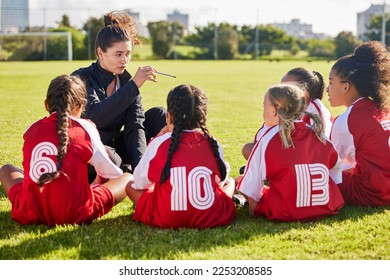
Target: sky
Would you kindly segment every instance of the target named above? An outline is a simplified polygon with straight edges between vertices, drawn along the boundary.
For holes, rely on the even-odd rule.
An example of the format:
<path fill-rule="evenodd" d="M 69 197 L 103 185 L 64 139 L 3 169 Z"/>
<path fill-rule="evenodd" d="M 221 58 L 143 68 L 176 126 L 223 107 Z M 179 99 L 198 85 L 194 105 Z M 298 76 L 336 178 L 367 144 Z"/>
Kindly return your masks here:
<path fill-rule="evenodd" d="M 140 21 L 145 25 L 150 21 L 167 20 L 167 14 L 177 10 L 182 13 L 189 14 L 189 24 L 191 30 L 195 26 L 204 26 L 211 22 L 226 22 L 239 25 L 249 25 L 277 23 L 288 23 L 293 19 L 300 19 L 300 23 L 311 24 L 314 32 L 335 36 L 342 31 L 350 31 L 356 35 L 357 13 L 367 10 L 371 4 L 383 4 L 385 0 L 235 0 L 197 0 L 193 1 L 179 0 L 111 0 L 107 1 L 89 0 L 29 0 L 30 10 L 30 26 L 39 26 L 54 27 L 64 14 L 69 16 L 71 25 L 81 28 L 82 24 L 87 20 L 89 16 L 100 17 L 104 14 L 113 10 L 129 9 L 140 14 Z"/>

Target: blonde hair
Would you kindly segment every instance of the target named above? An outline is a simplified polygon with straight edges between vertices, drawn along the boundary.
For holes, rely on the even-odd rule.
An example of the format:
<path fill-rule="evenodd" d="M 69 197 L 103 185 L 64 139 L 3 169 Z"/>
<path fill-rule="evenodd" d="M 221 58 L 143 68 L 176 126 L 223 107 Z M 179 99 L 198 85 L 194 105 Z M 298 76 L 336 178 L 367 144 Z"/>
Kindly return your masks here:
<path fill-rule="evenodd" d="M 295 120 L 300 120 L 303 114 L 308 115 L 313 121 L 312 128 L 316 136 L 321 142 L 325 143 L 325 139 L 323 134 L 324 126 L 322 121 L 319 116 L 304 111 L 305 107 L 305 100 L 303 91 L 298 86 L 291 84 L 277 84 L 268 89 L 268 95 L 271 103 L 276 109 L 279 118 L 280 134 L 281 140 L 284 148 L 294 147 L 292 140 L 292 135 L 295 128 L 294 123 Z"/>

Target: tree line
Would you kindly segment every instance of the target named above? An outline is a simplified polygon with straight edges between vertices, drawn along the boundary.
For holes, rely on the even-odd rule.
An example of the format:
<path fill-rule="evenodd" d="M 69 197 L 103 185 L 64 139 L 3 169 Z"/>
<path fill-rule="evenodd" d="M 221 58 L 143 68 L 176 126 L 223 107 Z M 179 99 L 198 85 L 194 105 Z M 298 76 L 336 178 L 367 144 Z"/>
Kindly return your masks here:
<path fill-rule="evenodd" d="M 224 22 L 219 24 L 211 23 L 205 26 L 196 26 L 195 31 L 187 34 L 182 24 L 178 22 L 158 21 L 146 24 L 151 38 L 141 38 L 144 44 L 151 44 L 154 59 L 220 59 L 224 60 L 235 59 L 281 59 L 281 57 L 270 57 L 273 50 L 283 51 L 285 59 L 293 59 L 301 50 L 307 54 L 306 59 L 319 59 L 332 60 L 352 52 L 355 47 L 361 43 L 351 32 L 345 31 L 340 32 L 335 38 L 319 39 L 300 39 L 286 34 L 286 32 L 271 25 L 263 25 L 251 26 L 247 25 L 239 26 Z M 33 37 L 22 37 L 18 41 L 15 37 L 3 37 L 1 41 L 0 60 L 61 60 L 67 58 L 67 42 L 65 37 L 48 37 L 44 39 Z M 73 59 L 78 60 L 95 59 L 94 46 L 94 40 L 98 32 L 104 25 L 103 18 L 90 17 L 83 25 L 80 30 L 72 26 L 67 15 L 63 15 L 57 27 L 45 30 L 41 27 L 29 28 L 25 31 L 34 32 L 42 31 L 55 32 L 68 32 L 72 33 Z M 382 34 L 382 16 L 373 16 L 367 27 L 369 31 L 365 34 L 368 40 L 381 40 Z M 181 46 L 189 46 L 193 47 L 191 51 L 183 52 L 176 51 Z M 390 18 L 386 17 L 386 30 L 390 29 Z M 389 44 L 389 35 L 386 33 L 386 43 Z"/>

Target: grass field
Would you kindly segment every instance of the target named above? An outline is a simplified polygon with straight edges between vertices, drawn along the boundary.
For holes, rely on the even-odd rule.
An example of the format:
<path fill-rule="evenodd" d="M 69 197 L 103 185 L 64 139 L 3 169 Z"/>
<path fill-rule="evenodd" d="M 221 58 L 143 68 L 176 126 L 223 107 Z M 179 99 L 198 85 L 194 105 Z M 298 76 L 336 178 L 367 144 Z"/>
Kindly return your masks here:
<path fill-rule="evenodd" d="M 249 217 L 247 208 L 238 208 L 238 218 L 228 227 L 203 230 L 165 230 L 150 228 L 132 221 L 132 203 L 127 199 L 119 204 L 108 214 L 90 225 L 57 226 L 53 228 L 38 225 L 22 226 L 10 220 L 11 205 L 4 193 L 0 192 L 0 260 L 19 259 L 132 259 L 136 260 L 153 259 L 207 260 L 246 259 L 293 260 L 329 259 L 388 260 L 390 256 L 390 207 L 368 208 L 345 206 L 339 215 L 311 223 L 282 223 Z M 285 72 L 293 67 L 304 66 L 323 73 L 327 82 L 331 62 L 321 62 L 209 61 L 135 61 L 130 62 L 128 69 L 133 74 L 138 66 L 151 64 L 160 71 L 176 75 L 176 79 L 160 76 L 157 83 L 146 83 L 141 90 L 145 109 L 158 105 L 166 106 L 166 96 L 169 90 L 179 84 L 193 84 L 204 89 L 209 98 L 208 128 L 223 145 L 225 157 L 232 167 L 231 177 L 237 176 L 239 167 L 246 163 L 240 153 L 242 145 L 251 140 L 262 122 L 262 110 L 263 94 L 270 85 L 277 83 Z M 29 124 L 46 115 L 43 104 L 47 88 L 51 79 L 60 74 L 68 74 L 77 68 L 89 65 L 88 61 L 67 62 L 0 62 L 0 165 L 7 163 L 21 166 L 22 135 Z M 329 108 L 335 117 L 346 108 Z M 323 101 L 328 106 L 327 96 Z"/>

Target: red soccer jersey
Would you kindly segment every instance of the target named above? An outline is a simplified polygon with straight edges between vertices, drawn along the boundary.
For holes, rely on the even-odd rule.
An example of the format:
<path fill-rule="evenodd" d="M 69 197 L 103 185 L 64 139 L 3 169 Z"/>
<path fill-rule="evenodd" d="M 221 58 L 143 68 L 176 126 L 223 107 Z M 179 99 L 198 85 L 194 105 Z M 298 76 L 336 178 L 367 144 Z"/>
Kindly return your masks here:
<path fill-rule="evenodd" d="M 217 160 L 213 153 L 210 143 L 200 131 L 184 131 L 181 135 L 179 145 L 173 155 L 171 163 L 170 176 L 163 184 L 159 183 L 161 173 L 166 161 L 171 139 L 170 132 L 154 138 L 149 144 L 144 155 L 134 171 L 134 177 L 135 183 L 133 187 L 137 189 L 150 189 L 143 194 L 137 203 L 134 215 L 134 220 L 153 226 L 164 228 L 207 228 L 226 225 L 230 224 L 236 217 L 236 212 L 233 200 L 224 193 L 221 189 L 220 173 L 218 167 Z M 223 160 L 223 153 L 219 146 L 220 154 Z M 228 173 L 230 167 L 226 164 Z"/>
<path fill-rule="evenodd" d="M 366 98 L 360 98 L 351 105 L 343 114 L 336 118 L 331 133 L 331 139 L 339 153 L 342 161 L 342 170 L 353 168 L 353 172 L 343 172 L 343 180 L 339 187 L 345 197 L 346 202 L 359 205 L 370 206 L 390 206 L 390 114 L 386 114 L 378 111 L 374 102 Z"/>
<path fill-rule="evenodd" d="M 11 188 L 9 197 L 12 203 L 12 218 L 23 224 L 30 224 L 35 223 L 51 225 L 60 224 L 71 224 L 89 222 L 109 211 L 114 204 L 114 198 L 107 188 L 97 185 L 91 188 L 88 182 L 87 166 L 88 162 L 94 166 L 98 174 L 106 178 L 119 177 L 123 172 L 111 162 L 101 141 L 98 132 L 92 122 L 82 119 L 70 118 L 68 131 L 69 141 L 67 152 L 62 161 L 60 177 L 44 185 L 40 189 L 37 183 L 41 173 L 54 172 L 57 168 L 56 156 L 58 152 L 58 138 L 56 126 L 58 114 L 54 113 L 31 125 L 24 134 L 23 159 L 24 177 L 22 186 L 16 185 Z"/>
<path fill-rule="evenodd" d="M 317 139 L 312 129 L 302 121 L 297 121 L 292 136 L 294 146 L 287 149 L 283 148 L 279 132 L 279 125 L 275 126 L 269 130 L 255 146 L 248 160 L 247 166 L 242 180 L 238 186 L 238 190 L 258 202 L 254 212 L 255 216 L 263 216 L 273 220 L 287 221 L 306 220 L 313 220 L 337 213 L 344 203 L 342 196 L 336 184 L 341 181 L 341 171 L 339 167 L 340 161 L 337 153 L 332 144 L 328 141 L 324 144 Z M 269 180 L 269 187 L 264 185 L 265 180 Z"/>

